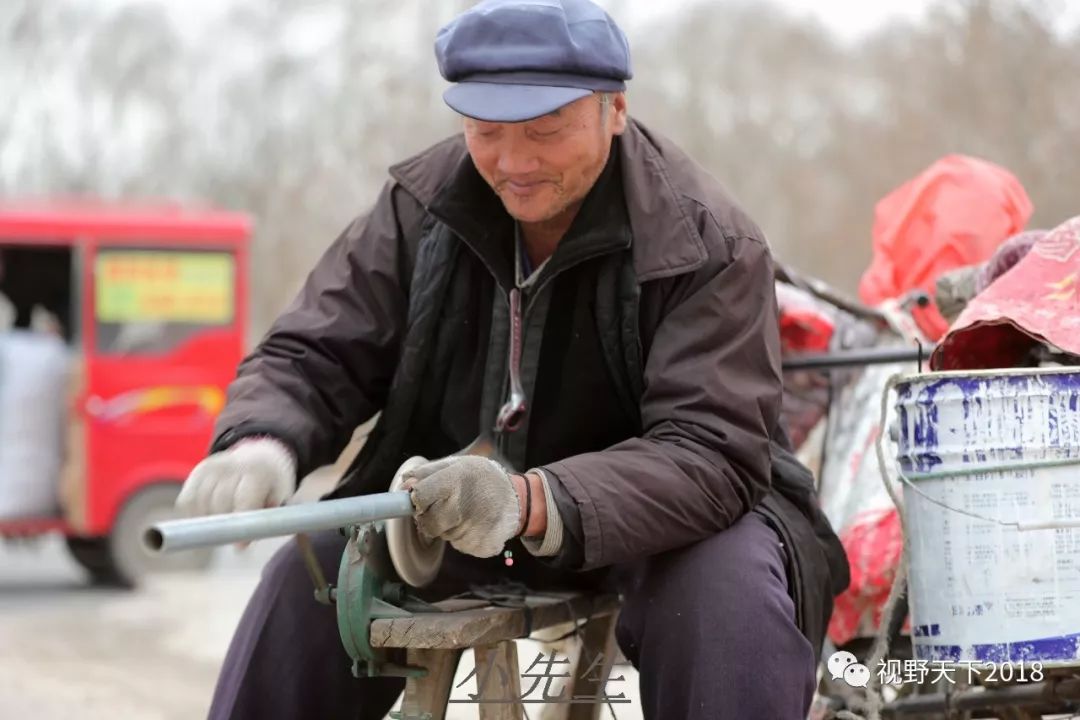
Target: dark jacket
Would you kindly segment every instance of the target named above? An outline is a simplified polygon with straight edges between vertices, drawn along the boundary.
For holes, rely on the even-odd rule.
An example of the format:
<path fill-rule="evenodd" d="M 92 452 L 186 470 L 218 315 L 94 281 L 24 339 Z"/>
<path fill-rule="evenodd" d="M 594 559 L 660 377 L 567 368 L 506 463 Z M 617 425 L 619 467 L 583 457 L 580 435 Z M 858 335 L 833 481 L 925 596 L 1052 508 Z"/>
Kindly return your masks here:
<path fill-rule="evenodd" d="M 807 634 L 821 638 L 834 593 L 848 583 L 841 549 L 816 508 L 810 475 L 796 462 L 782 478 L 777 473 L 789 464 L 778 424 L 782 388 L 778 324 L 771 255 L 762 234 L 715 180 L 672 144 L 634 122 L 615 145 L 608 171 L 548 266 L 549 292 L 540 291 L 526 338 L 564 334 L 564 348 L 579 348 L 558 378 L 532 367 L 533 415 L 515 437 L 504 439 L 503 448 L 518 468 L 541 465 L 552 479 L 560 510 L 581 546 L 577 570 L 621 563 L 691 543 L 723 530 L 754 507 L 771 517 L 795 558 L 796 591 L 816 626 Z M 301 475 L 336 458 L 356 426 L 382 410 L 376 430 L 335 496 L 383 490 L 397 465 L 411 454 L 451 453 L 479 428 L 489 427 L 505 386 L 505 293 L 513 284 L 512 223 L 474 169 L 459 136 L 394 167 L 375 208 L 351 224 L 315 268 L 301 293 L 242 367 L 219 421 L 214 450 L 247 435 L 265 433 L 281 438 L 295 450 Z M 551 395 L 568 396 L 588 420 L 567 434 L 573 404 L 549 412 Z M 534 366 L 558 364 L 538 349 L 530 355 Z M 449 403 L 440 400 L 461 387 L 478 388 Z M 536 451 L 551 436 L 565 437 L 560 447 Z M 588 329 L 567 319 L 574 313 L 590 316 Z M 595 426 L 619 428 L 607 442 Z M 576 342 L 585 328 L 596 341 Z M 607 380 L 580 385 L 599 373 Z M 776 481 L 790 491 L 771 492 Z M 604 372 L 581 372 L 595 364 Z M 462 412 L 448 420 L 448 407 Z"/>

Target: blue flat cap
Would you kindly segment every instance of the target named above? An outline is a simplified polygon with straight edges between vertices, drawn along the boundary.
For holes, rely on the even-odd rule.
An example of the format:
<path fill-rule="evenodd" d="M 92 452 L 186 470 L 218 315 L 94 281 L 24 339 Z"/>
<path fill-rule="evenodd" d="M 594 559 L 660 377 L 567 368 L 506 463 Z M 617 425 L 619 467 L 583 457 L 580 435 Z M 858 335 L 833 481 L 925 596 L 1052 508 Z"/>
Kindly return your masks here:
<path fill-rule="evenodd" d="M 632 75 L 629 46 L 626 36 L 605 11 L 588 0 L 485 0 L 456 18 L 439 32 L 434 46 L 441 75 L 454 84 L 443 95 L 448 105 L 464 116 L 492 122 L 520 122 L 548 114 L 569 103 L 597 91 L 621 92 Z"/>

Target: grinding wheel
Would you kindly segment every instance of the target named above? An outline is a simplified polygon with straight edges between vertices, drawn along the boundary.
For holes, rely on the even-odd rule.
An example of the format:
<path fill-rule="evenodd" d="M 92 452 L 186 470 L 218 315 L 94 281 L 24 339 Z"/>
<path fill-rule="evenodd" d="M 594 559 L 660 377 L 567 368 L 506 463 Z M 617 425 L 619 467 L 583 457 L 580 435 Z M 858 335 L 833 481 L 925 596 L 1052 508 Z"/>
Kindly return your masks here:
<path fill-rule="evenodd" d="M 445 548 L 445 541 L 438 539 L 428 542 L 420 537 L 415 522 L 412 517 L 389 519 L 385 521 L 385 535 L 387 547 L 394 568 L 403 581 L 413 587 L 423 587 L 434 580 L 440 568 Z M 403 490 L 404 474 L 409 471 L 427 462 L 425 458 L 417 456 L 408 459 L 399 469 L 391 482 L 390 491 Z"/>

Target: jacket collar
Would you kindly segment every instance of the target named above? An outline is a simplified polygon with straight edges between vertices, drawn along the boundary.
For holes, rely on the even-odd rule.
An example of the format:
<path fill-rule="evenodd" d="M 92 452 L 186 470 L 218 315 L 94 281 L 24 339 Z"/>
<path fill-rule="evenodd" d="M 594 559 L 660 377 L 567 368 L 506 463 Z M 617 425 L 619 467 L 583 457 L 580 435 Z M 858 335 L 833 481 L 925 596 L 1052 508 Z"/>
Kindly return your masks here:
<path fill-rule="evenodd" d="M 705 244 L 688 208 L 690 202 L 674 181 L 669 156 L 688 161 L 674 146 L 651 135 L 646 128 L 636 121 L 630 121 L 622 141 L 624 189 L 634 243 L 634 268 L 639 282 L 691 272 L 701 267 L 708 258 Z"/>
<path fill-rule="evenodd" d="M 632 120 L 618 142 L 605 174 L 614 168 L 618 172 L 632 241 L 635 272 L 640 282 L 690 272 L 703 265 L 708 255 L 704 243 L 687 207 L 690 202 L 676 187 L 666 155 L 679 153 L 674 147 L 655 138 L 638 122 Z M 458 135 L 390 168 L 391 176 L 430 212 L 448 225 L 493 264 L 492 271 L 500 278 L 513 277 L 513 244 L 505 241 L 512 236 L 512 222 L 498 199 L 476 171 L 467 152 L 462 135 Z M 618 233 L 610 239 L 621 243 L 627 240 Z M 600 193 L 591 192 L 586 204 Z M 596 218 L 605 213 L 597 207 L 597 213 Z"/>

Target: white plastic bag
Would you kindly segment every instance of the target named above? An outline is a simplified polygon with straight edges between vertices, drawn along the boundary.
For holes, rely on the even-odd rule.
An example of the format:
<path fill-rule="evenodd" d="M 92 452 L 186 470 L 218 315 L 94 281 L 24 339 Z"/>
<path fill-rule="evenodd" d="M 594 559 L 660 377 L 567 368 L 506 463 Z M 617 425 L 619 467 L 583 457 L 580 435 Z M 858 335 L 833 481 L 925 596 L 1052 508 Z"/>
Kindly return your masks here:
<path fill-rule="evenodd" d="M 67 346 L 56 336 L 24 330 L 13 330 L 0 333 L 0 520 L 55 515 L 58 511 L 58 482 L 63 459 L 68 391 L 67 387 L 69 360 Z"/>

